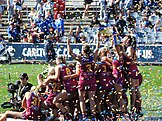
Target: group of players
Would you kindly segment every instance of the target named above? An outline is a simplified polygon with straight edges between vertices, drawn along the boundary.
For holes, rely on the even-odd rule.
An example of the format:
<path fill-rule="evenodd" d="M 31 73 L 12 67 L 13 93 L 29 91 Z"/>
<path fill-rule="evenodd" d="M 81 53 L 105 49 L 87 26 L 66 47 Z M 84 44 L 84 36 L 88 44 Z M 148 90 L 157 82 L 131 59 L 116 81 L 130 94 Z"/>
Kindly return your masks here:
<path fill-rule="evenodd" d="M 1 116 L 0 120 L 5 121 L 7 116 L 12 116 L 25 119 L 31 119 L 38 120 L 39 111 L 42 107 L 45 110 L 50 110 L 54 117 L 54 118 L 62 116 L 65 120 L 86 120 L 90 118 L 95 121 L 98 120 L 117 120 L 118 117 L 125 116 L 130 112 L 128 117 L 132 120 L 135 115 L 141 115 L 141 96 L 139 90 L 139 88 L 142 82 L 142 77 L 139 71 L 135 62 L 135 48 L 131 39 L 126 39 L 122 44 L 118 44 L 114 42 L 113 51 L 113 55 L 109 49 L 104 47 L 99 50 L 99 46 L 98 41 L 94 53 L 89 45 L 83 45 L 81 54 L 77 55 L 73 52 L 70 46 L 70 38 L 67 38 L 67 48 L 69 53 L 73 59 L 77 60 L 76 64 L 67 64 L 64 56 L 60 56 L 56 58 L 56 67 L 50 67 L 48 72 L 48 76 L 44 79 L 41 73 L 37 76 L 38 82 L 38 86 L 26 93 L 22 102 L 22 106 L 26 109 L 22 112 L 16 112 L 8 111 Z M 130 111 L 128 111 L 128 99 L 126 94 L 127 90 L 130 90 Z"/>

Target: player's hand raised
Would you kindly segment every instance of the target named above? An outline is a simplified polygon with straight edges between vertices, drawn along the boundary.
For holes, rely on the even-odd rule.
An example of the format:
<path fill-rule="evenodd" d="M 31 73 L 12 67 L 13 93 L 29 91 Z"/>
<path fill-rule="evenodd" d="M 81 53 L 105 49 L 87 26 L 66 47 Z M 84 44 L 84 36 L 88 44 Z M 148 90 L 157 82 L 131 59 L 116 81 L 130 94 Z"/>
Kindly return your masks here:
<path fill-rule="evenodd" d="M 67 43 L 69 46 L 71 38 L 69 36 L 67 39 Z"/>

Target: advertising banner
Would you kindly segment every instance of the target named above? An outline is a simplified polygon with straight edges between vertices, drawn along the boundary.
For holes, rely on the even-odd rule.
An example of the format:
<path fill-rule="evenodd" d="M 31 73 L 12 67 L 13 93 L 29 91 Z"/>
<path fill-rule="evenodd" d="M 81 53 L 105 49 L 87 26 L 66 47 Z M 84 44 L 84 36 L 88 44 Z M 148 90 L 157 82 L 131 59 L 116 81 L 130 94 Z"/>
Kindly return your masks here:
<path fill-rule="evenodd" d="M 16 43 L 12 44 L 9 44 L 8 46 L 8 50 L 12 57 L 12 60 L 26 60 L 41 61 L 45 61 L 45 55 L 44 44 L 25 44 Z M 141 62 L 154 62 L 154 63 L 158 62 L 162 62 L 162 45 L 137 45 L 137 53 L 138 61 Z M 66 56 L 67 57 L 67 61 L 73 61 L 73 59 L 68 54 L 67 49 L 67 45 L 65 44 L 56 44 L 54 46 L 57 56 L 62 55 Z M 81 52 L 82 44 L 71 44 L 72 49 L 74 53 L 79 54 Z M 95 45 L 91 45 L 93 49 L 95 49 Z"/>

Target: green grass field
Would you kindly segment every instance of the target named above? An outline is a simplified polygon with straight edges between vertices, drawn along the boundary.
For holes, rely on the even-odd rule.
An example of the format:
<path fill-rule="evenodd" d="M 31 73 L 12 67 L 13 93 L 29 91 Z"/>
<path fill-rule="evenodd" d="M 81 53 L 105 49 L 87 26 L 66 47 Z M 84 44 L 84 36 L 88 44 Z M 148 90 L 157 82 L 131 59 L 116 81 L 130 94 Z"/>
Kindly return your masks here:
<path fill-rule="evenodd" d="M 140 70 L 143 76 L 144 80 L 140 89 L 141 90 L 142 98 L 142 103 L 143 111 L 145 116 L 158 116 L 162 117 L 162 66 L 139 66 L 139 70 Z M 47 66 L 48 65 L 38 64 L 16 64 L 10 65 L 6 64 L 2 65 L 1 63 L 0 68 L 0 86 L 1 86 L 0 90 L 0 94 L 1 100 L 0 98 L 0 103 L 1 105 L 4 101 L 8 101 L 9 97 L 11 97 L 11 96 L 7 91 L 7 85 L 10 81 L 13 82 L 18 79 L 20 73 L 24 72 L 28 73 L 30 79 L 29 82 L 31 82 L 33 85 L 37 85 L 36 75 L 42 72 Z M 6 111 L 1 108 L 0 109 L 0 113 Z M 11 80 L 9 80 L 9 72 L 11 76 Z"/>

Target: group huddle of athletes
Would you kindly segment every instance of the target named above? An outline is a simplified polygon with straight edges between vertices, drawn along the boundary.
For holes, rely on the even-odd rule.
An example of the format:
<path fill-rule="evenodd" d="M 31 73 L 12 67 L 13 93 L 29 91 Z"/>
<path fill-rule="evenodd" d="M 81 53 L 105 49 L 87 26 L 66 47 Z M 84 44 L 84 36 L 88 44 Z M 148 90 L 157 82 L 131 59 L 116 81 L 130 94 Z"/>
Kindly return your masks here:
<path fill-rule="evenodd" d="M 33 92 L 27 93 L 26 102 L 26 110 L 22 114 L 23 119 L 37 119 L 38 111 L 40 107 L 39 99 L 35 100 L 37 96 L 37 98 L 41 98 L 41 108 L 50 110 L 55 117 L 63 116 L 67 120 L 85 120 L 90 117 L 93 120 L 113 120 L 118 117 L 123 116 L 129 113 L 131 115 L 127 116 L 132 120 L 134 120 L 130 118 L 136 115 L 141 115 L 141 96 L 139 91 L 139 87 L 142 82 L 142 77 L 139 71 L 135 62 L 135 49 L 131 40 L 126 40 L 121 44 L 117 44 L 115 43 L 112 49 L 113 51 L 113 55 L 109 49 L 104 47 L 99 49 L 99 43 L 96 44 L 96 48 L 93 53 L 89 45 L 83 45 L 81 54 L 77 55 L 73 52 L 70 46 L 70 37 L 67 40 L 67 47 L 69 54 L 77 61 L 74 66 L 74 64 L 67 64 L 64 56 L 60 56 L 56 58 L 56 67 L 50 67 L 48 72 L 48 76 L 44 79 L 40 73 L 37 77 L 38 81 L 38 85 L 35 89 Z M 128 97 L 126 93 L 128 89 L 130 92 L 130 111 L 128 111 Z M 37 94 L 35 90 L 39 90 L 40 93 L 40 89 L 45 91 L 43 98 Z"/>

